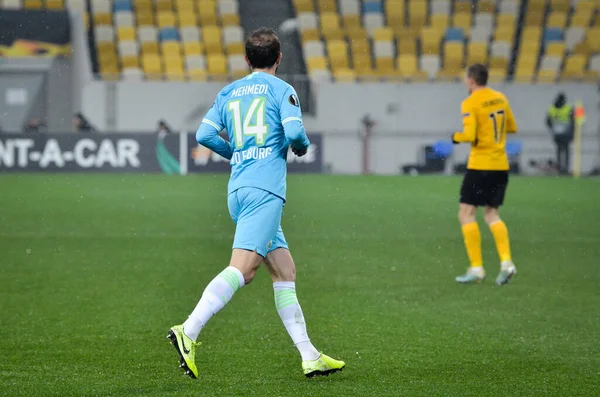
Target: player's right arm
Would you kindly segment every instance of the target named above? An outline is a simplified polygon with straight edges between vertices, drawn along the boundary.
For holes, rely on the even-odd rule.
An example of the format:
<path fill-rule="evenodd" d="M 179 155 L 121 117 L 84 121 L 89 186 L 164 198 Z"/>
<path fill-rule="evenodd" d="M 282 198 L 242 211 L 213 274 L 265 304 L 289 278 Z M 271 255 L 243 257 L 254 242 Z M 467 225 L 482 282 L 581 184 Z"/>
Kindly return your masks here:
<path fill-rule="evenodd" d="M 463 131 L 454 133 L 452 137 L 453 142 L 459 143 L 464 142 L 469 142 L 474 143 L 476 140 L 476 133 L 477 123 L 475 114 L 473 106 L 470 103 L 468 99 L 463 101 L 461 105 L 461 109 L 463 124 Z"/>
<path fill-rule="evenodd" d="M 310 144 L 303 124 L 300 104 L 296 92 L 290 85 L 285 91 L 280 103 L 280 116 L 285 135 L 292 148 L 301 153 L 306 151 Z"/>
<path fill-rule="evenodd" d="M 516 121 L 514 115 L 510 106 L 507 101 L 506 116 L 506 133 L 517 133 L 518 128 L 517 127 Z"/>
<path fill-rule="evenodd" d="M 228 142 L 218 135 L 220 131 L 224 129 L 223 121 L 219 109 L 219 98 L 218 96 L 211 108 L 203 119 L 196 133 L 196 139 L 198 143 L 227 159 L 230 160 L 233 154 L 232 147 Z"/>

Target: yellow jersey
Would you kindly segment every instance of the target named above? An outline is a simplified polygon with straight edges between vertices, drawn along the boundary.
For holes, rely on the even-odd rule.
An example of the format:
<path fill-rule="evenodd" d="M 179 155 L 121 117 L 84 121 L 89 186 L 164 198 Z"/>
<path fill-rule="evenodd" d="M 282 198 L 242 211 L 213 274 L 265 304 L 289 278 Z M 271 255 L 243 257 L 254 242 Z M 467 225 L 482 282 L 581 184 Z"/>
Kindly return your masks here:
<path fill-rule="evenodd" d="M 469 157 L 467 168 L 475 170 L 509 170 L 509 163 L 505 148 L 507 133 L 517 133 L 517 127 L 516 122 L 508 101 L 504 94 L 488 87 L 484 87 L 477 90 L 462 102 L 461 108 L 463 123 L 463 131 L 453 134 L 453 140 L 457 142 L 470 142 L 472 146 Z"/>

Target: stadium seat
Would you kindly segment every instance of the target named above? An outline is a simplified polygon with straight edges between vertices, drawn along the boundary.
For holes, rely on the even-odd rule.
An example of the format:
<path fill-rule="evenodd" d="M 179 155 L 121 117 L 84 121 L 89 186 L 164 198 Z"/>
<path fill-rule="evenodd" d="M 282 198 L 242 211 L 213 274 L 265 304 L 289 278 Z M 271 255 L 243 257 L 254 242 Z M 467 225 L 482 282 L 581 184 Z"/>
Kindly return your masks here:
<path fill-rule="evenodd" d="M 487 43 L 481 42 L 474 42 L 472 41 L 468 43 L 467 52 L 468 56 L 467 61 L 467 66 L 475 63 L 480 63 L 486 65 L 488 60 L 488 48 Z"/>
<path fill-rule="evenodd" d="M 470 41 L 475 42 L 489 42 L 489 41 L 491 37 L 491 30 L 485 27 L 477 26 L 471 30 Z"/>
<path fill-rule="evenodd" d="M 385 26 L 383 14 L 379 13 L 369 13 L 363 15 L 363 25 L 366 30 L 371 36 L 375 29 L 381 28 Z"/>
<path fill-rule="evenodd" d="M 207 57 L 207 69 L 210 76 L 213 80 L 217 80 L 219 81 L 226 80 L 228 77 L 227 62 L 226 57 L 222 54 L 212 54 Z"/>
<path fill-rule="evenodd" d="M 417 49 L 416 40 L 414 39 L 405 39 L 397 41 L 397 47 L 398 51 L 397 51 L 399 55 L 416 55 L 417 53 Z M 437 48 L 437 52 L 435 53 L 439 53 L 439 41 L 435 48 Z"/>
<path fill-rule="evenodd" d="M 334 72 L 339 69 L 347 69 L 349 64 L 348 59 L 348 52 L 347 43 L 342 40 L 332 40 L 327 42 L 327 52 L 329 60 L 329 64 Z"/>
<path fill-rule="evenodd" d="M 584 41 L 585 37 L 585 28 L 577 26 L 575 27 L 570 27 L 566 30 L 565 37 L 565 44 L 568 51 L 572 51 L 576 45 Z"/>
<path fill-rule="evenodd" d="M 387 18 L 387 22 L 388 26 L 392 28 L 404 26 L 405 22 L 405 4 L 404 0 L 387 0 L 385 8 Z"/>
<path fill-rule="evenodd" d="M 575 27 L 587 28 L 590 24 L 594 15 L 594 13 L 593 12 L 585 11 L 582 12 L 577 10 L 571 19 L 570 26 Z"/>
<path fill-rule="evenodd" d="M 306 12 L 298 14 L 297 19 L 302 38 L 303 41 L 316 40 L 320 39 L 318 28 L 318 20 L 315 13 Z"/>
<path fill-rule="evenodd" d="M 128 81 L 134 82 L 138 82 L 143 81 L 144 77 L 144 73 L 143 72 L 140 68 L 136 67 L 127 67 L 123 69 L 122 74 L 123 80 Z"/>
<path fill-rule="evenodd" d="M 520 6 L 519 1 L 515 0 L 502 0 L 498 9 L 499 13 L 504 14 L 510 14 L 516 16 L 518 15 L 520 10 Z"/>
<path fill-rule="evenodd" d="M 314 4 L 312 0 L 294 0 L 295 7 L 297 13 L 308 12 L 313 12 L 315 11 Z"/>
<path fill-rule="evenodd" d="M 185 56 L 196 55 L 200 55 L 204 54 L 204 49 L 202 43 L 201 43 L 197 41 L 188 41 L 183 43 L 183 51 Z"/>
<path fill-rule="evenodd" d="M 504 68 L 490 68 L 488 74 L 488 78 L 490 83 L 501 83 L 505 81 L 506 79 L 506 69 Z"/>
<path fill-rule="evenodd" d="M 362 10 L 363 14 L 372 13 L 378 13 L 383 14 L 383 8 L 380 0 L 364 0 L 363 3 Z"/>
<path fill-rule="evenodd" d="M 562 29 L 556 28 L 547 28 L 544 32 L 543 42 L 556 41 L 562 41 L 563 39 L 563 34 Z"/>
<path fill-rule="evenodd" d="M 470 33 L 471 26 L 472 22 L 472 15 L 471 13 L 463 12 L 458 12 L 460 13 L 455 13 L 453 17 L 452 25 L 457 28 L 461 28 L 463 30 L 464 34 L 469 35 Z"/>
<path fill-rule="evenodd" d="M 206 59 L 204 56 L 200 55 L 190 55 L 185 57 L 185 66 L 186 70 L 205 70 L 206 68 Z"/>
<path fill-rule="evenodd" d="M 545 53 L 546 55 L 558 57 L 558 58 L 562 59 L 565 53 L 565 47 L 564 43 L 560 42 L 551 42 L 547 44 L 546 43 Z"/>
<path fill-rule="evenodd" d="M 346 83 L 355 82 L 357 77 L 355 71 L 351 69 L 339 69 L 335 71 L 334 72 L 334 77 L 337 83 Z"/>
<path fill-rule="evenodd" d="M 170 27 L 166 28 L 160 29 L 159 33 L 159 37 L 160 41 L 179 41 L 179 31 L 175 28 Z"/>
<path fill-rule="evenodd" d="M 130 11 L 121 11 L 114 14 L 114 21 L 116 26 L 119 27 L 131 26 L 131 27 L 135 26 L 134 14 Z"/>
<path fill-rule="evenodd" d="M 447 15 L 442 14 L 438 14 L 436 15 L 432 15 L 430 18 L 430 25 L 440 31 L 444 31 L 448 28 L 449 22 L 449 16 Z"/>
<path fill-rule="evenodd" d="M 329 12 L 337 12 L 336 1 L 337 0 L 317 0 L 317 9 L 318 9 L 320 13 Z"/>
<path fill-rule="evenodd" d="M 435 79 L 440 69 L 441 64 L 439 55 L 422 55 L 419 61 L 421 70 L 426 73 L 427 77 L 430 79 Z"/>
<path fill-rule="evenodd" d="M 223 30 L 223 40 L 226 50 L 229 55 L 242 54 L 244 53 L 244 34 L 242 28 L 239 26 L 232 25 L 230 26 L 225 26 Z"/>
<path fill-rule="evenodd" d="M 413 0 L 408 3 L 409 4 L 408 11 L 408 25 L 414 32 L 427 24 L 427 16 L 428 6 L 427 1 L 423 0 Z"/>
<path fill-rule="evenodd" d="M 180 29 L 181 40 L 184 42 L 199 42 L 201 39 L 201 37 L 199 29 L 195 26 L 191 26 L 187 27 L 184 27 Z"/>
<path fill-rule="evenodd" d="M 249 68 L 245 60 L 243 55 L 239 54 L 229 56 L 228 61 L 228 65 L 230 72 L 231 70 L 231 75 L 233 79 L 239 79 L 244 77 L 250 73 Z"/>
<path fill-rule="evenodd" d="M 442 36 L 442 32 L 432 27 L 424 27 L 421 31 L 420 41 L 421 45 L 421 54 L 434 54 L 436 55 L 440 53 L 440 40 Z"/>
<path fill-rule="evenodd" d="M 491 32 L 494 26 L 494 15 L 490 13 L 484 13 L 481 12 L 476 14 L 475 15 L 473 23 L 475 28 L 486 28 Z"/>
<path fill-rule="evenodd" d="M 488 13 L 492 14 L 496 12 L 496 2 L 491 0 L 481 0 L 476 2 L 477 8 L 477 12 L 478 14 L 483 13 Z"/>
<path fill-rule="evenodd" d="M 215 54 L 221 54 L 221 56 L 223 52 L 222 39 L 222 35 L 221 28 L 217 26 L 203 26 L 202 29 L 202 35 L 204 42 L 205 49 L 208 55 Z M 214 62 L 220 62 L 218 58 L 214 58 Z M 209 70 L 210 73 L 210 67 Z"/>
<path fill-rule="evenodd" d="M 584 72 L 587 60 L 586 56 L 580 55 L 572 55 L 567 57 L 563 71 L 561 76 L 561 80 L 580 80 L 584 78 L 585 74 Z"/>
<path fill-rule="evenodd" d="M 343 0 L 339 2 L 340 8 L 340 13 L 342 17 L 342 23 L 345 28 L 359 28 L 361 25 L 361 20 L 360 16 L 361 14 L 360 9 L 360 5 L 359 0 Z"/>
<path fill-rule="evenodd" d="M 454 27 L 455 28 L 449 28 L 446 30 L 445 39 L 447 41 L 460 41 L 460 42 L 464 41 L 464 34 L 462 29 Z"/>
<path fill-rule="evenodd" d="M 303 47 L 303 51 L 305 58 L 318 57 L 325 57 L 325 49 L 324 45 L 322 41 L 318 40 L 319 41 L 314 41 L 304 42 Z"/>
<path fill-rule="evenodd" d="M 21 9 L 22 7 L 21 0 L 4 0 L 4 1 L 2 4 L 2 8 L 5 9 Z"/>
<path fill-rule="evenodd" d="M 546 27 L 549 28 L 553 28 L 564 29 L 566 25 L 567 19 L 567 13 L 565 12 L 555 12 L 550 14 L 549 13 L 546 23 Z"/>
<path fill-rule="evenodd" d="M 173 12 L 169 11 L 162 11 L 157 14 L 157 24 L 159 28 L 174 27 L 176 26 L 176 20 L 175 15 Z"/>
<path fill-rule="evenodd" d="M 330 82 L 332 78 L 330 71 L 325 69 L 319 69 L 321 70 L 316 70 L 309 73 L 309 78 L 313 85 L 318 86 L 319 84 L 326 83 Z"/>
<path fill-rule="evenodd" d="M 220 18 L 220 20 L 223 26 L 239 26 L 240 22 L 238 1 L 234 0 L 219 0 L 218 7 L 218 11 Z"/>
<path fill-rule="evenodd" d="M 314 57 L 307 59 L 307 68 L 309 72 L 309 73 L 315 70 L 328 70 L 328 66 L 327 61 L 325 57 Z"/>
<path fill-rule="evenodd" d="M 548 9 L 550 15 L 557 13 L 567 13 L 570 9 L 570 1 L 568 0 L 549 0 Z"/>
<path fill-rule="evenodd" d="M 391 76 L 395 74 L 394 57 L 394 44 L 390 41 L 381 41 L 377 42 L 374 42 L 373 47 L 375 59 L 375 67 L 377 72 L 379 76 L 383 77 L 387 77 Z"/>
<path fill-rule="evenodd" d="M 62 9 L 64 8 L 64 4 L 63 0 L 46 0 L 45 3 L 45 8 L 51 10 L 57 10 Z"/>
<path fill-rule="evenodd" d="M 216 8 L 216 3 L 209 1 L 205 1 L 200 5 L 199 5 L 197 10 L 198 12 L 198 20 L 201 26 L 205 27 L 208 26 L 216 26 L 218 23 Z"/>
<path fill-rule="evenodd" d="M 433 0 L 431 3 L 431 12 L 432 16 L 437 15 L 447 15 L 445 16 L 451 15 L 451 4 L 450 0 Z"/>
<path fill-rule="evenodd" d="M 87 12 L 87 4 L 85 0 L 66 0 L 66 8 L 73 11 L 86 12 Z M 6 9 L 7 0 L 4 0 L 4 6 Z"/>
<path fill-rule="evenodd" d="M 163 67 L 159 55 L 155 54 L 146 54 L 142 56 L 142 68 L 147 78 L 152 79 L 158 79 L 162 78 Z"/>
<path fill-rule="evenodd" d="M 102 25 L 100 26 L 96 26 L 94 30 L 95 38 L 96 42 L 109 42 L 113 43 L 115 38 L 114 35 L 114 30 L 112 26 L 106 26 Z"/>

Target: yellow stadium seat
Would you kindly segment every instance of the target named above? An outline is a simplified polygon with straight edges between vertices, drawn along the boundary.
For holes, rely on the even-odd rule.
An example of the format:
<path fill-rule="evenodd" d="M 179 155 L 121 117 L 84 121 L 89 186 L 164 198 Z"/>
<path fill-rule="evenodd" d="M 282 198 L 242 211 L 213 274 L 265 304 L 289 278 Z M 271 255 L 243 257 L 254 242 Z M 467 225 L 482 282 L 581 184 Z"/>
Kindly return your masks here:
<path fill-rule="evenodd" d="M 184 42 L 183 45 L 183 51 L 185 55 L 185 56 L 194 55 L 202 55 L 204 52 L 202 43 L 198 42 Z"/>
<path fill-rule="evenodd" d="M 301 32 L 302 39 L 304 42 L 309 41 L 321 40 L 320 39 L 320 35 L 318 29 L 306 29 Z"/>
<path fill-rule="evenodd" d="M 531 58 L 537 60 L 538 54 L 540 47 L 540 41 L 522 41 L 519 47 L 519 59 L 526 58 Z"/>
<path fill-rule="evenodd" d="M 546 0 L 528 0 L 527 10 L 527 13 L 535 12 L 542 13 L 545 11 L 546 5 Z"/>
<path fill-rule="evenodd" d="M 179 42 L 173 41 L 169 41 L 165 42 L 162 42 L 160 46 L 161 48 L 161 53 L 162 53 L 164 57 L 180 57 L 181 55 L 181 47 Z"/>
<path fill-rule="evenodd" d="M 136 12 L 142 11 L 145 12 L 153 12 L 153 4 L 152 0 L 133 0 L 134 8 Z"/>
<path fill-rule="evenodd" d="M 559 28 L 564 29 L 566 25 L 567 19 L 567 13 L 565 12 L 554 12 L 550 14 L 549 14 L 548 18 L 546 22 L 546 27 L 549 28 Z"/>
<path fill-rule="evenodd" d="M 64 1 L 62 0 L 46 0 L 46 8 L 49 9 L 63 9 L 64 7 Z"/>
<path fill-rule="evenodd" d="M 215 2 L 209 1 L 204 1 L 198 4 L 198 20 L 202 26 L 217 25 L 218 21 L 217 19 L 216 6 Z"/>
<path fill-rule="evenodd" d="M 226 46 L 226 51 L 228 55 L 243 54 L 245 53 L 245 48 L 244 43 L 238 42 L 231 42 L 233 43 L 228 43 Z"/>
<path fill-rule="evenodd" d="M 393 28 L 394 33 L 397 41 L 405 40 L 410 39 L 414 39 L 419 36 L 420 33 L 420 29 L 417 35 L 414 35 L 412 30 L 406 27 L 402 26 L 397 26 Z"/>
<path fill-rule="evenodd" d="M 125 56 L 121 57 L 121 64 L 122 68 L 133 67 L 139 67 L 139 58 L 136 56 Z"/>
<path fill-rule="evenodd" d="M 142 60 L 142 67 L 144 71 L 147 75 L 162 75 L 162 64 L 161 59 L 158 55 L 152 54 L 143 55 Z"/>
<path fill-rule="evenodd" d="M 574 55 L 582 55 L 586 57 L 586 58 L 590 56 L 592 52 L 591 48 L 587 42 L 583 42 L 575 45 L 575 47 L 572 51 L 573 56 Z"/>
<path fill-rule="evenodd" d="M 421 45 L 421 55 L 435 55 L 439 54 L 440 50 L 440 41 L 442 36 L 442 32 L 433 27 L 424 27 L 421 31 L 421 37 L 420 35 Z"/>
<path fill-rule="evenodd" d="M 112 25 L 112 14 L 104 13 L 93 14 L 93 20 L 95 25 Z"/>
<path fill-rule="evenodd" d="M 43 8 L 42 1 L 40 0 L 24 0 L 23 3 L 23 7 L 26 9 L 39 9 Z"/>
<path fill-rule="evenodd" d="M 165 27 L 175 27 L 176 25 L 176 20 L 175 15 L 173 12 L 167 11 L 162 11 L 157 14 L 157 21 L 158 27 L 162 28 Z"/>
<path fill-rule="evenodd" d="M 317 0 L 317 3 L 318 9 L 321 14 L 327 12 L 337 12 L 336 1 L 337 0 Z"/>
<path fill-rule="evenodd" d="M 171 0 L 154 0 L 155 8 L 158 12 L 166 11 L 171 12 L 173 9 L 173 4 Z"/>
<path fill-rule="evenodd" d="M 183 61 L 179 53 L 178 55 L 174 55 L 166 56 L 164 58 L 164 62 L 165 70 L 181 70 L 183 73 Z"/>
<path fill-rule="evenodd" d="M 501 57 L 490 57 L 489 64 L 490 69 L 502 70 L 506 71 L 508 64 L 508 59 Z"/>
<path fill-rule="evenodd" d="M 508 42 L 512 44 L 513 40 L 514 40 L 515 32 L 514 28 L 502 28 L 498 27 L 494 33 L 494 40 L 497 41 L 504 41 Z"/>
<path fill-rule="evenodd" d="M 517 69 L 514 76 L 514 81 L 518 83 L 531 83 L 533 79 L 533 76 L 534 72 L 533 68 L 517 68 Z"/>
<path fill-rule="evenodd" d="M 346 69 L 341 69 L 335 70 L 333 74 L 336 81 L 339 83 L 355 82 L 356 80 L 356 75 L 355 71 L 351 69 L 345 68 Z"/>
<path fill-rule="evenodd" d="M 582 12 L 576 11 L 574 15 L 573 15 L 571 19 L 570 26 L 579 27 L 583 27 L 587 28 L 590 25 L 593 15 L 592 13 L 586 11 Z"/>
<path fill-rule="evenodd" d="M 495 2 L 491 0 L 481 0 L 477 2 L 477 12 L 480 12 L 495 13 Z"/>
<path fill-rule="evenodd" d="M 575 8 L 576 12 L 582 12 L 593 13 L 597 11 L 598 5 L 594 0 L 579 0 L 577 3 Z"/>
<path fill-rule="evenodd" d="M 207 79 L 207 71 L 204 69 L 192 69 L 187 72 L 188 78 L 192 81 L 206 81 Z"/>
<path fill-rule="evenodd" d="M 239 26 L 240 24 L 240 18 L 238 14 L 222 14 L 221 17 L 221 22 L 223 26 Z"/>
<path fill-rule="evenodd" d="M 417 54 L 417 50 L 416 41 L 415 39 L 406 39 L 397 42 L 398 50 L 398 55 L 415 55 Z"/>
<path fill-rule="evenodd" d="M 375 64 L 376 72 L 379 76 L 384 77 L 390 77 L 396 74 L 395 66 L 394 63 L 394 59 L 391 57 L 376 57 L 375 60 Z"/>
<path fill-rule="evenodd" d="M 497 16 L 496 24 L 498 28 L 509 28 L 514 29 L 516 24 L 516 18 L 514 15 L 508 14 L 501 14 Z"/>
<path fill-rule="evenodd" d="M 428 6 L 427 1 L 423 0 L 414 0 L 409 2 L 409 11 L 408 16 L 409 26 L 416 27 L 424 26 L 427 22 L 427 18 Z"/>
<path fill-rule="evenodd" d="M 215 54 L 207 56 L 207 69 L 212 78 L 216 78 L 219 79 L 224 77 L 226 78 L 228 74 L 227 66 L 227 62 L 225 56 L 221 54 Z"/>
<path fill-rule="evenodd" d="M 464 47 L 463 43 L 459 42 L 446 42 L 444 45 L 444 69 L 449 70 L 462 70 L 463 66 L 464 51 Z"/>
<path fill-rule="evenodd" d="M 192 26 L 197 26 L 198 23 L 196 18 L 196 14 L 194 13 L 187 13 L 183 12 L 185 13 L 179 13 L 177 14 L 180 28 L 181 27 Z"/>
<path fill-rule="evenodd" d="M 222 37 L 221 28 L 214 26 L 206 26 L 202 28 L 202 35 L 204 42 L 205 49 L 208 54 L 222 54 L 223 50 L 222 41 Z"/>
<path fill-rule="evenodd" d="M 487 64 L 488 58 L 488 48 L 487 43 L 481 42 L 470 42 L 468 45 L 468 59 L 467 64 L 472 64 L 476 63 Z"/>
<path fill-rule="evenodd" d="M 543 22 L 544 18 L 544 13 L 542 12 L 528 12 L 527 14 L 526 12 L 525 22 L 525 26 L 541 26 Z"/>
<path fill-rule="evenodd" d="M 360 16 L 358 15 L 344 15 L 342 20 L 344 28 L 349 29 L 360 28 L 361 26 Z"/>
<path fill-rule="evenodd" d="M 418 81 L 423 81 L 427 80 L 427 76 L 422 71 L 418 70 L 417 57 L 414 55 L 402 55 L 397 58 L 398 73 L 401 78 L 405 80 Z"/>
<path fill-rule="evenodd" d="M 135 41 L 137 38 L 137 33 L 135 28 L 131 26 L 122 26 L 117 29 L 117 36 L 119 41 Z"/>
<path fill-rule="evenodd" d="M 359 53 L 370 54 L 370 48 L 369 41 L 365 38 L 363 39 L 359 39 L 351 40 L 350 43 L 351 52 L 354 54 L 355 53 Z"/>
<path fill-rule="evenodd" d="M 387 20 L 387 25 L 391 27 L 400 26 L 404 26 L 405 20 L 405 4 L 404 0 L 387 0 L 385 3 L 385 8 Z"/>
<path fill-rule="evenodd" d="M 436 15 L 432 15 L 430 18 L 430 25 L 438 30 L 442 32 L 446 30 L 449 24 L 449 16 L 445 14 L 440 14 Z"/>
<path fill-rule="evenodd" d="M 393 41 L 394 39 L 394 34 L 393 30 L 387 27 L 382 27 L 384 28 L 379 28 L 374 30 L 372 38 L 375 41 Z"/>
<path fill-rule="evenodd" d="M 103 54 L 112 53 L 116 54 L 116 47 L 114 42 L 96 42 L 96 49 L 99 55 Z"/>
<path fill-rule="evenodd" d="M 321 27 L 323 30 L 327 29 L 331 29 L 340 28 L 340 23 L 339 14 L 334 12 L 326 12 L 320 15 L 320 23 Z"/>
<path fill-rule="evenodd" d="M 582 55 L 570 55 L 566 60 L 565 66 L 561 78 L 563 80 L 580 80 L 585 76 L 585 72 L 584 72 L 587 61 L 587 57 Z"/>
<path fill-rule="evenodd" d="M 372 73 L 372 58 L 370 54 L 359 54 L 355 53 L 353 56 L 353 66 L 359 75 L 363 73 L 361 72 L 367 71 L 367 73 Z"/>
<path fill-rule="evenodd" d="M 454 3 L 454 13 L 467 13 L 471 14 L 472 12 L 472 4 L 470 0 L 463 1 L 459 0 Z"/>
<path fill-rule="evenodd" d="M 555 12 L 562 12 L 567 13 L 570 9 L 570 1 L 568 0 L 549 0 L 549 10 L 550 14 L 551 14 Z"/>
<path fill-rule="evenodd" d="M 553 42 L 546 45 L 545 54 L 551 56 L 556 56 L 561 58 L 564 56 L 565 50 L 565 44 L 561 42 Z"/>
<path fill-rule="evenodd" d="M 504 68 L 490 68 L 488 74 L 489 74 L 488 81 L 491 83 L 500 83 L 505 81 L 506 79 L 506 69 Z"/>
<path fill-rule="evenodd" d="M 556 82 L 558 75 L 557 71 L 553 70 L 540 70 L 537 75 L 536 82 L 539 83 L 548 83 L 546 84 L 554 83 Z"/>
<path fill-rule="evenodd" d="M 331 29 L 323 30 L 322 32 L 322 36 L 327 40 L 343 40 L 344 38 L 344 31 L 340 28 L 329 28 Z"/>
<path fill-rule="evenodd" d="M 350 42 L 357 40 L 367 39 L 368 35 L 366 31 L 364 29 L 360 28 L 355 28 L 351 29 L 346 29 L 346 35 Z"/>
<path fill-rule="evenodd" d="M 144 12 L 142 13 L 137 13 L 136 15 L 136 19 L 138 26 L 146 26 L 144 25 L 155 26 L 155 22 L 154 13 Z"/>
<path fill-rule="evenodd" d="M 146 55 L 155 54 L 157 55 L 159 51 L 157 42 L 143 42 L 142 45 L 142 54 Z"/>
<path fill-rule="evenodd" d="M 600 52 L 600 27 L 594 27 L 590 29 L 589 29 L 586 35 L 586 43 L 589 47 L 589 49 L 593 52 Z"/>
<path fill-rule="evenodd" d="M 525 27 L 522 32 L 521 41 L 535 42 L 539 42 L 541 40 L 542 34 L 542 30 L 540 27 L 534 26 L 536 27 Z"/>
<path fill-rule="evenodd" d="M 307 68 L 309 72 L 316 70 L 328 70 L 328 66 L 327 61 L 325 57 L 317 56 L 319 57 L 312 57 L 307 60 Z"/>
<path fill-rule="evenodd" d="M 470 33 L 470 30 L 472 22 L 472 14 L 470 13 L 461 12 L 459 13 L 455 13 L 453 17 L 453 26 L 458 28 L 462 28 L 464 33 L 467 35 Z"/>
<path fill-rule="evenodd" d="M 312 0 L 294 0 L 294 2 L 297 13 L 306 12 L 313 12 L 314 10 L 314 4 Z"/>
<path fill-rule="evenodd" d="M 175 0 L 174 5 L 175 9 L 179 12 L 186 12 L 191 13 L 195 12 L 196 8 L 196 7 L 193 0 Z"/>
<path fill-rule="evenodd" d="M 348 50 L 346 42 L 342 40 L 333 40 L 327 42 L 327 51 L 329 59 L 329 64 L 333 70 L 344 69 L 348 67 Z"/>

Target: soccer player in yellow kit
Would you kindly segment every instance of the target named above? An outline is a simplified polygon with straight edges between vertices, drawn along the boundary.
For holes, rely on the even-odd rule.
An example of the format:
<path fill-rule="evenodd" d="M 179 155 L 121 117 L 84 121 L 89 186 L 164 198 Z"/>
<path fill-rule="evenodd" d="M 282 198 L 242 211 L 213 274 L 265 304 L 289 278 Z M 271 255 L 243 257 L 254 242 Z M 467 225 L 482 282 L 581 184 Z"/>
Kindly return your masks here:
<path fill-rule="evenodd" d="M 500 217 L 498 209 L 503 203 L 508 182 L 509 164 L 505 148 L 507 133 L 517 133 L 517 127 L 512 110 L 504 94 L 487 87 L 488 71 L 484 65 L 474 64 L 468 68 L 465 82 L 470 95 L 462 102 L 461 109 L 463 124 L 463 131 L 454 133 L 452 138 L 454 143 L 468 142 L 472 145 L 467 166 L 467 171 L 462 183 L 460 195 L 459 219 L 466 249 L 470 262 L 470 267 L 466 274 L 456 277 L 458 283 L 477 283 L 482 281 L 486 275 L 483 265 L 481 249 L 481 238 L 479 226 L 476 220 L 477 207 L 484 207 L 484 218 L 493 235 L 501 264 L 501 269 L 495 283 L 499 285 L 506 284 L 516 273 L 516 268 L 512 260 L 507 227 Z"/>

